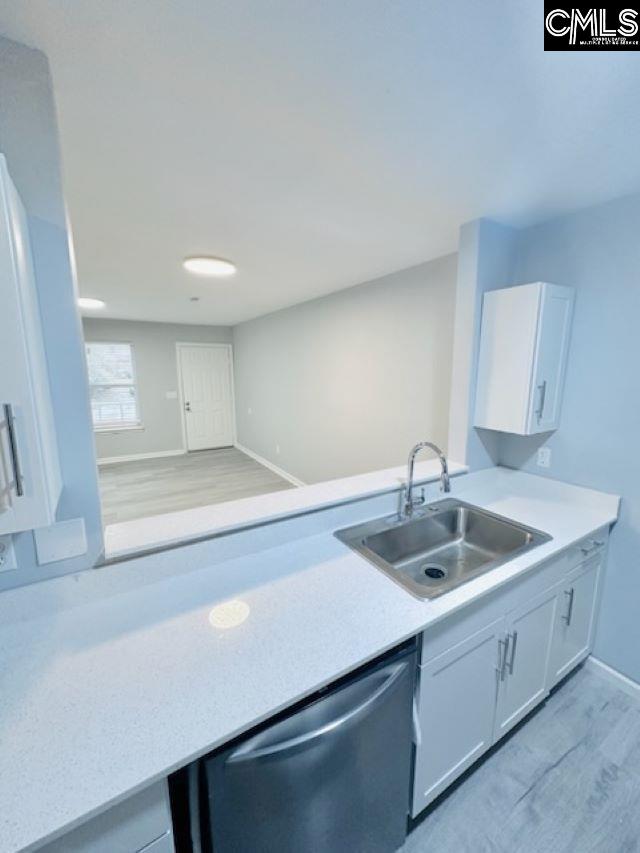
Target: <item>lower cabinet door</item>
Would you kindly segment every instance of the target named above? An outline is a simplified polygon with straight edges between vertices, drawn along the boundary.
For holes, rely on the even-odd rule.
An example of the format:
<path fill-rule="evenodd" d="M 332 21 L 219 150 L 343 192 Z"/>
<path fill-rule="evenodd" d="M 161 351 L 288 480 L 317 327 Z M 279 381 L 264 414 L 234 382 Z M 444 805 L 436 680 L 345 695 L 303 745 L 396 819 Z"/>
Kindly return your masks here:
<path fill-rule="evenodd" d="M 167 782 L 163 779 L 105 811 L 58 839 L 38 848 L 38 853 L 140 853 L 174 853 L 175 849 L 173 840 L 172 823 Z"/>
<path fill-rule="evenodd" d="M 494 740 L 498 740 L 538 704 L 548 693 L 548 671 L 550 650 L 556 610 L 557 588 L 554 587 L 508 614 L 506 618 L 506 633 L 502 651 Z"/>
<path fill-rule="evenodd" d="M 423 809 L 480 756 L 491 745 L 494 723 L 500 644 L 504 634 L 504 619 L 500 618 L 444 652 L 421 668 L 418 695 L 416 743 L 412 816 L 416 815 Z"/>
<path fill-rule="evenodd" d="M 596 597 L 601 559 L 601 554 L 593 559 L 581 565 L 570 574 L 560 588 L 558 599 L 551 655 L 550 678 L 551 687 L 572 670 L 589 652 L 591 648 L 595 614 Z"/>

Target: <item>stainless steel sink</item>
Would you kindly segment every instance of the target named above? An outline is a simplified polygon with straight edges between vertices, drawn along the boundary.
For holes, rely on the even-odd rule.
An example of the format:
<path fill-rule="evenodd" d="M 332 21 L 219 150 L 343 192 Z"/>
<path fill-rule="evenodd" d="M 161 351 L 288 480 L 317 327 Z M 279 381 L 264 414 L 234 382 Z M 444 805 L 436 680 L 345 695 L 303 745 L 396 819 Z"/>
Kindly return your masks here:
<path fill-rule="evenodd" d="M 454 499 L 446 499 L 429 505 L 408 519 L 400 519 L 396 516 L 375 520 L 338 531 L 335 536 L 367 559 L 419 598 L 432 598 L 454 589 L 462 584 L 551 539 L 547 534 Z"/>

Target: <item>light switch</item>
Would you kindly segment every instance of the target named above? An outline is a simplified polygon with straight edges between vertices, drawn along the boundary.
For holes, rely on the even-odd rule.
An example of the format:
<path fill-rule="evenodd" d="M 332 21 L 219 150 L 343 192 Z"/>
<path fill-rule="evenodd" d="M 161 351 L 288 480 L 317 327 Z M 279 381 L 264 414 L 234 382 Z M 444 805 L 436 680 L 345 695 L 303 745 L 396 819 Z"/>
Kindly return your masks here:
<path fill-rule="evenodd" d="M 87 552 L 87 545 L 85 525 L 83 517 L 59 522 L 49 527 L 45 527 L 34 530 L 34 537 L 38 564 L 42 565 L 83 555 Z"/>

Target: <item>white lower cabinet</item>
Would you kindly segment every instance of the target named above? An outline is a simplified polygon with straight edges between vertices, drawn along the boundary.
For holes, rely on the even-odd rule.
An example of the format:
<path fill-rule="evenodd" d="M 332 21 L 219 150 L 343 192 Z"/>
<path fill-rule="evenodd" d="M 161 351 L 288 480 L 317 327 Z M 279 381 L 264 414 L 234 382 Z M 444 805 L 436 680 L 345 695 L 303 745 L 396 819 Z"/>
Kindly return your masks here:
<path fill-rule="evenodd" d="M 481 755 L 492 744 L 496 695 L 496 668 L 498 664 L 498 645 L 503 635 L 504 619 L 498 619 L 420 668 L 420 691 L 417 710 L 418 724 L 414 784 L 414 814 L 420 811 Z"/>
<path fill-rule="evenodd" d="M 60 838 L 39 848 L 39 853 L 175 853 L 167 780 L 161 780 L 98 815 Z"/>
<path fill-rule="evenodd" d="M 550 677 L 550 687 L 560 680 L 587 656 L 592 647 L 601 556 L 596 556 L 570 573 L 565 583 L 561 584 L 557 594 L 556 616 L 551 654 Z"/>
<path fill-rule="evenodd" d="M 501 644 L 501 659 L 494 739 L 498 740 L 538 704 L 548 693 L 547 672 L 556 607 L 557 593 L 554 587 L 514 610 L 507 616 L 505 637 Z"/>
<path fill-rule="evenodd" d="M 592 647 L 600 566 L 603 552 L 585 559 L 593 551 L 580 544 L 541 568 L 538 574 L 476 605 L 468 614 L 458 613 L 424 633 L 416 699 L 416 740 L 412 812 L 415 817 L 493 744 L 498 741 L 548 695 L 549 689 L 588 655 Z"/>

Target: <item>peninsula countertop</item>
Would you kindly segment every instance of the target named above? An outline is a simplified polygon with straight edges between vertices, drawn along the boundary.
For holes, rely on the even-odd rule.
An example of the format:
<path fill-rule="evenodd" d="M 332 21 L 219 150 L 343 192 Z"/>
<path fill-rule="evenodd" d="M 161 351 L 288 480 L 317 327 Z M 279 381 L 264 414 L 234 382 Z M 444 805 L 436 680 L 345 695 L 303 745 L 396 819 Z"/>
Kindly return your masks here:
<path fill-rule="evenodd" d="M 193 571 L 188 571 L 70 607 L 37 612 L 11 608 L 11 598 L 0 600 L 0 712 L 1 718 L 0 805 L 0 849 L 4 852 L 33 849 L 207 752 L 452 613 L 501 586 L 617 518 L 618 497 L 496 467 L 453 480 L 452 495 L 551 534 L 552 540 L 434 600 L 418 600 L 336 539 L 331 530 Z M 211 608 L 230 599 L 243 601 L 244 620 L 231 627 L 219 627 Z M 52 601 L 58 581 L 47 581 Z"/>

